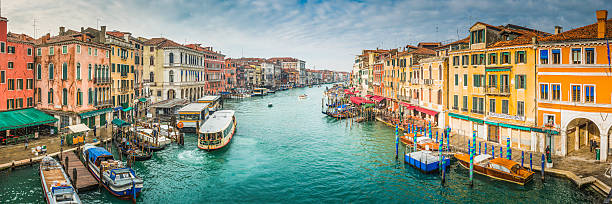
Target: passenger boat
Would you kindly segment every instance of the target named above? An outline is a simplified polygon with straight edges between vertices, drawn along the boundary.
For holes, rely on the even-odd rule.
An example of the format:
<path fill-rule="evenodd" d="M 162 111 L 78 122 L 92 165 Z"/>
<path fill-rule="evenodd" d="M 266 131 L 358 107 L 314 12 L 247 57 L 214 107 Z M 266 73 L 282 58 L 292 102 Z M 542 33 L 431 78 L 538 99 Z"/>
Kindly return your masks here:
<path fill-rule="evenodd" d="M 214 150 L 219 149 L 227 145 L 231 140 L 235 132 L 236 128 L 235 112 L 232 110 L 223 110 L 215 112 L 200 128 L 199 131 L 198 144 L 198 148 L 206 150 Z"/>
<path fill-rule="evenodd" d="M 52 204 L 77 204 L 81 202 L 74 188 L 71 184 L 69 179 L 59 162 L 51 157 L 47 156 L 41 159 L 39 171 L 41 178 L 41 182 L 43 190 L 44 195 L 47 203 Z"/>
<path fill-rule="evenodd" d="M 272 103 L 268 103 L 268 107 L 273 107 L 273 104 Z"/>
<path fill-rule="evenodd" d="M 263 96 L 267 95 L 267 89 L 265 88 L 255 88 L 254 87 L 252 96 Z"/>
<path fill-rule="evenodd" d="M 209 116 L 209 112 L 208 103 L 192 103 L 185 106 L 178 110 L 178 122 L 183 124 L 183 127 L 179 129 L 182 132 L 194 132 L 198 129 L 197 124 L 202 125 Z"/>
<path fill-rule="evenodd" d="M 97 180 L 112 194 L 117 197 L 124 199 L 135 199 L 140 193 L 143 187 L 143 180 L 135 175 L 133 169 L 124 167 L 123 162 L 114 159 L 113 155 L 104 148 L 95 146 L 87 143 L 83 148 L 82 155 L 86 161 L 88 169 Z"/>
<path fill-rule="evenodd" d="M 159 151 L 165 149 L 165 147 L 171 143 L 171 140 L 167 138 L 163 135 L 159 133 L 155 134 L 153 129 L 143 128 L 137 128 L 135 133 L 138 139 L 138 140 L 143 143 L 138 145 L 140 146 L 144 146 L 145 149 L 153 151 Z"/>
<path fill-rule="evenodd" d="M 427 173 L 434 172 L 440 170 L 440 157 L 438 153 L 434 153 L 430 151 L 420 150 L 422 151 L 418 151 L 405 154 L 405 162 L 418 169 L 423 172 Z M 450 164 L 450 158 L 444 158 L 443 163 L 443 168 L 447 168 Z"/>
<path fill-rule="evenodd" d="M 494 158 L 490 155 L 486 154 L 482 154 L 474 157 L 473 162 L 474 162 L 473 169 L 476 173 L 490 177 L 496 179 L 514 183 L 521 185 L 524 185 L 533 179 L 533 172 L 526 168 L 521 166 L 516 162 L 503 158 Z M 468 154 L 458 153 L 453 156 L 459 161 L 462 167 L 469 169 L 470 163 L 470 157 Z"/>
<path fill-rule="evenodd" d="M 211 112 L 211 113 L 219 109 L 221 97 L 216 95 L 208 95 L 202 97 L 195 102 L 200 103 L 206 103 L 208 104 L 209 112 Z"/>
<path fill-rule="evenodd" d="M 419 150 L 434 151 L 438 151 L 439 149 L 439 144 L 435 140 L 417 133 L 417 147 Z M 413 145 L 414 135 L 414 133 L 408 133 L 403 136 L 400 137 L 401 141 L 405 144 L 411 146 Z"/>

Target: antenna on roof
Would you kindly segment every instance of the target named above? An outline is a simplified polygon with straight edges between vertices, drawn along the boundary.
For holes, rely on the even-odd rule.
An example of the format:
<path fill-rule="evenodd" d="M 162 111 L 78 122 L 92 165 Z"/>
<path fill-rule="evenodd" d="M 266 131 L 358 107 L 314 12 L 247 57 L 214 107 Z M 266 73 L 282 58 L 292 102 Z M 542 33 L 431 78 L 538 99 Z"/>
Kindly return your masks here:
<path fill-rule="evenodd" d="M 33 35 L 35 40 L 36 38 L 36 19 L 34 16 L 33 21 Z"/>
<path fill-rule="evenodd" d="M 99 29 L 99 23 L 101 19 L 100 18 L 96 18 L 96 29 Z"/>

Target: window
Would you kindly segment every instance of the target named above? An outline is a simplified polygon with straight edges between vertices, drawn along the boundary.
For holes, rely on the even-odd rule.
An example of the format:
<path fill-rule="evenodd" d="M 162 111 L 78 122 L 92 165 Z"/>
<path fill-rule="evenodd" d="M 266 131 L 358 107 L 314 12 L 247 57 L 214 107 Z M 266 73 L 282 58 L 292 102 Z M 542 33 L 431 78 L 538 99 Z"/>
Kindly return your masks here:
<path fill-rule="evenodd" d="M 91 106 L 93 99 L 93 93 L 91 88 L 89 88 L 88 93 L 88 104 L 90 104 Z"/>
<path fill-rule="evenodd" d="M 496 111 L 496 99 L 490 99 L 490 104 L 489 102 L 490 107 L 489 108 L 489 112 L 495 113 Z"/>
<path fill-rule="evenodd" d="M 584 86 L 585 94 L 585 103 L 594 103 L 595 101 L 595 87 L 592 85 L 586 85 Z"/>
<path fill-rule="evenodd" d="M 162 94 L 162 93 L 159 89 L 157 92 L 157 96 L 161 96 Z"/>
<path fill-rule="evenodd" d="M 8 62 L 8 69 L 13 69 L 14 67 L 14 62 Z"/>
<path fill-rule="evenodd" d="M 33 98 L 32 97 L 28 97 L 27 100 L 27 107 L 32 107 L 33 105 Z"/>
<path fill-rule="evenodd" d="M 49 55 L 54 55 L 54 48 L 55 47 L 51 46 L 49 48 Z"/>
<path fill-rule="evenodd" d="M 516 115 L 519 116 L 524 116 L 524 109 L 525 111 L 524 102 L 522 101 L 517 101 L 517 111 Z"/>
<path fill-rule="evenodd" d="M 32 48 L 27 48 L 27 54 L 28 56 L 32 56 L 33 53 L 31 52 L 33 51 Z"/>
<path fill-rule="evenodd" d="M 517 51 L 516 54 L 515 58 L 516 57 L 515 61 L 517 64 L 520 63 L 525 63 L 526 61 L 526 56 L 525 51 Z"/>
<path fill-rule="evenodd" d="M 572 94 L 572 102 L 581 102 L 581 86 L 579 85 L 574 85 L 570 86 L 573 88 L 571 90 Z"/>
<path fill-rule="evenodd" d="M 152 72 L 150 72 L 150 82 L 153 82 L 154 80 L 154 73 Z"/>
<path fill-rule="evenodd" d="M 552 64 L 560 64 L 561 62 L 561 50 L 559 49 L 553 49 L 552 52 Z"/>
<path fill-rule="evenodd" d="M 91 75 L 92 77 L 92 65 L 90 64 L 88 64 L 88 80 L 91 80 L 92 79 Z"/>
<path fill-rule="evenodd" d="M 30 90 L 33 89 L 33 79 L 26 79 L 26 89 Z"/>
<path fill-rule="evenodd" d="M 169 73 L 169 82 L 172 82 L 170 83 L 174 82 L 174 74 L 173 70 L 170 70 Z"/>
<path fill-rule="evenodd" d="M 8 90 L 15 90 L 15 83 L 14 79 L 8 79 L 7 82 L 8 80 L 7 84 L 8 82 L 7 86 L 8 84 Z"/>
<path fill-rule="evenodd" d="M 67 63 L 63 63 L 62 68 L 62 78 L 63 80 L 67 80 L 68 78 L 68 67 Z"/>
<path fill-rule="evenodd" d="M 453 109 L 456 109 L 454 110 L 458 109 L 458 95 L 454 95 L 453 97 L 454 101 L 453 102 Z"/>
<path fill-rule="evenodd" d="M 540 84 L 540 99 L 544 100 L 548 100 L 548 84 Z"/>
<path fill-rule="evenodd" d="M 471 63 L 472 65 L 476 65 L 478 64 L 477 57 L 479 55 L 475 54 L 472 54 L 471 57 Z"/>
<path fill-rule="evenodd" d="M 502 113 L 504 114 L 508 114 L 508 102 L 510 101 L 506 100 L 502 100 Z"/>
<path fill-rule="evenodd" d="M 41 48 L 37 48 L 37 56 L 41 56 L 42 54 L 42 49 Z"/>
<path fill-rule="evenodd" d="M 6 43 L 4 42 L 0 42 L 0 53 L 5 53 L 5 49 Z"/>
<path fill-rule="evenodd" d="M 38 88 L 36 94 L 37 92 L 37 99 L 38 103 L 41 103 L 42 99 L 42 95 L 41 88 Z"/>
<path fill-rule="evenodd" d="M 510 53 L 508 52 L 502 52 L 501 55 L 501 63 L 504 64 L 509 64 L 510 62 Z"/>
<path fill-rule="evenodd" d="M 458 66 L 460 63 L 460 57 L 458 56 L 454 56 L 453 59 L 453 64 L 454 66 Z"/>
<path fill-rule="evenodd" d="M 27 69 L 32 70 L 34 68 L 34 64 L 32 63 L 27 63 Z"/>
<path fill-rule="evenodd" d="M 581 64 L 581 49 L 579 48 L 573 48 L 572 50 L 571 48 L 572 59 L 572 63 L 575 64 Z"/>
<path fill-rule="evenodd" d="M 53 89 L 51 88 L 48 93 L 48 102 L 49 104 L 53 104 Z"/>
<path fill-rule="evenodd" d="M 81 80 L 81 67 L 80 63 L 77 63 L 76 72 L 76 78 L 77 80 Z"/>
<path fill-rule="evenodd" d="M 150 56 L 150 65 L 154 65 L 154 57 L 152 56 Z"/>
<path fill-rule="evenodd" d="M 51 62 L 51 64 L 49 64 L 49 80 L 53 80 L 54 76 L 53 78 L 54 72 L 54 66 Z"/>
<path fill-rule="evenodd" d="M 77 91 L 77 95 L 76 102 L 77 100 L 77 105 L 80 105 L 78 106 L 82 105 L 82 93 L 80 88 L 78 88 Z"/>
<path fill-rule="evenodd" d="M 489 54 L 489 64 L 497 64 L 497 55 L 496 53 L 493 53 Z"/>
<path fill-rule="evenodd" d="M 465 66 L 469 64 L 469 56 L 467 55 L 463 55 L 462 58 L 462 65 Z"/>
<path fill-rule="evenodd" d="M 98 49 L 94 49 L 94 56 L 98 56 Z"/>
<path fill-rule="evenodd" d="M 468 109 L 468 96 L 463 96 L 463 104 L 462 102 L 463 107 L 463 111 L 467 111 Z"/>
<path fill-rule="evenodd" d="M 515 75 L 515 89 L 525 89 L 526 87 L 526 75 Z"/>
<path fill-rule="evenodd" d="M 88 47 L 88 55 L 90 55 L 91 57 L 92 53 L 92 48 L 90 47 Z"/>
<path fill-rule="evenodd" d="M 595 55 L 594 48 L 585 48 L 585 63 L 588 64 L 594 64 L 595 62 Z"/>
<path fill-rule="evenodd" d="M 0 71 L 0 83 L 5 83 L 6 78 L 6 74 L 5 71 Z"/>
<path fill-rule="evenodd" d="M 438 80 L 443 80 L 443 70 L 442 65 L 439 65 L 438 72 Z"/>
<path fill-rule="evenodd" d="M 561 95 L 560 84 L 551 84 L 552 94 L 552 100 L 560 101 L 561 99 Z"/>
<path fill-rule="evenodd" d="M 484 30 L 475 30 L 477 31 L 472 31 L 470 36 L 471 38 L 471 42 L 472 44 L 479 43 L 484 43 Z"/>
<path fill-rule="evenodd" d="M 41 64 L 37 64 L 37 79 L 40 80 L 42 79 L 42 69 Z"/>
<path fill-rule="evenodd" d="M 19 90 L 23 90 L 23 79 L 17 79 L 17 89 Z"/>
<path fill-rule="evenodd" d="M 63 45 L 62 48 L 62 54 L 67 54 L 67 45 Z"/>
<path fill-rule="evenodd" d="M 169 53 L 169 64 L 173 64 L 174 62 L 174 57 L 173 53 Z"/>
<path fill-rule="evenodd" d="M 14 107 L 14 99 L 7 99 L 7 109 L 13 109 Z"/>
<path fill-rule="evenodd" d="M 81 47 L 82 46 L 78 45 L 76 47 L 76 51 L 79 55 L 81 52 Z"/>
<path fill-rule="evenodd" d="M 476 87 L 483 87 L 484 85 L 484 75 L 482 75 L 474 74 L 473 77 L 473 86 Z"/>
<path fill-rule="evenodd" d="M 468 86 L 468 76 L 469 75 L 465 74 L 463 76 L 463 86 Z"/>
<path fill-rule="evenodd" d="M 68 92 L 66 88 L 64 88 L 62 92 L 63 96 L 63 105 L 68 105 Z"/>
<path fill-rule="evenodd" d="M 548 50 L 540 50 L 540 64 L 548 64 Z"/>
<path fill-rule="evenodd" d="M 472 111 L 470 112 L 477 113 L 478 113 L 478 97 L 473 97 L 472 101 L 473 105 L 472 106 Z"/>

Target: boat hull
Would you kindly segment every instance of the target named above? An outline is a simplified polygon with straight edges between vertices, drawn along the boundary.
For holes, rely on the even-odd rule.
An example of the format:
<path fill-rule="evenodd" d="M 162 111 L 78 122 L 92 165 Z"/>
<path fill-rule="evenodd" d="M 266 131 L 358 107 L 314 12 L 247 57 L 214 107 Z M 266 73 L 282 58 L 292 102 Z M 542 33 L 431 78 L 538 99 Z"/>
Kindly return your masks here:
<path fill-rule="evenodd" d="M 493 179 L 505 181 L 521 185 L 524 185 L 533 179 L 533 175 L 528 176 L 530 177 L 525 178 L 513 175 L 494 169 L 488 168 L 478 165 L 474 164 L 473 167 L 473 171 L 477 173 L 478 174 L 486 176 Z M 470 163 L 469 160 L 469 155 L 467 160 L 462 158 L 457 157 L 457 155 L 455 155 L 461 166 L 469 170 Z"/>
<path fill-rule="evenodd" d="M 418 159 L 414 158 L 409 154 L 405 154 L 405 162 L 424 173 L 430 173 L 435 172 L 440 170 L 440 163 L 439 159 L 436 161 L 430 162 L 432 161 L 419 161 Z M 450 160 L 449 158 L 445 158 L 443 164 L 445 166 L 441 167 L 445 169 L 450 166 Z"/>
<path fill-rule="evenodd" d="M 199 141 L 198 143 L 198 148 L 204 150 L 211 151 L 220 149 L 228 145 L 231 141 L 236 131 L 236 124 L 235 121 L 231 127 L 232 129 L 228 137 L 224 138 L 223 141 L 220 145 L 200 145 Z"/>

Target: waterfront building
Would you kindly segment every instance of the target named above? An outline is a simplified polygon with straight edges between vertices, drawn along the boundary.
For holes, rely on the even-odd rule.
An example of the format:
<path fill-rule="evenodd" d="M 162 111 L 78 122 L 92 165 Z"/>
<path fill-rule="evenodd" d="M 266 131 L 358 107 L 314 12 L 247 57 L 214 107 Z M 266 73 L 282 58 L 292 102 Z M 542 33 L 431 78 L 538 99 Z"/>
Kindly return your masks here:
<path fill-rule="evenodd" d="M 150 98 L 153 103 L 164 100 L 176 98 L 186 99 L 190 101 L 194 101 L 198 98 L 206 94 L 206 74 L 205 69 L 206 63 L 203 52 L 187 47 L 165 38 L 153 38 L 144 42 L 144 54 L 145 64 L 143 69 L 146 92 L 150 94 Z"/>
<path fill-rule="evenodd" d="M 589 142 L 596 141 L 601 150 L 600 155 L 601 160 L 605 161 L 610 153 L 610 134 L 612 130 L 612 119 L 606 116 L 612 114 L 612 105 L 610 105 L 612 89 L 609 80 L 611 75 L 609 45 L 612 35 L 612 20 L 607 19 L 607 10 L 596 11 L 596 23 L 563 32 L 561 27 L 556 27 L 554 35 L 541 39 L 538 44 L 538 50 L 533 58 L 537 60 L 537 93 L 531 96 L 537 98 L 537 125 L 545 129 L 551 129 L 551 134 L 538 134 L 539 140 L 544 140 L 538 147 L 539 151 L 550 144 L 552 153 L 565 156 L 574 152 L 589 151 Z"/>
<path fill-rule="evenodd" d="M 280 63 L 283 69 L 291 69 L 295 70 L 299 73 L 298 78 L 297 84 L 295 85 L 304 85 L 306 81 L 305 79 L 306 77 L 306 65 L 305 61 L 299 59 L 288 57 L 272 57 L 274 58 L 269 58 L 268 61 L 270 61 Z"/>
<path fill-rule="evenodd" d="M 275 73 L 275 63 L 263 62 L 258 65 L 261 67 L 262 73 L 262 85 L 267 88 L 273 88 L 275 85 L 275 77 L 274 79 Z"/>
<path fill-rule="evenodd" d="M 0 96 L 0 110 L 10 110 L 34 107 L 34 65 L 34 39 L 24 34 L 7 33 L 7 27 L 8 19 L 0 16 Z"/>
<path fill-rule="evenodd" d="M 235 88 L 239 88 L 237 79 L 238 77 L 238 67 L 236 63 L 232 63 L 230 59 L 225 59 L 225 64 L 223 67 L 222 72 L 224 80 L 222 82 L 223 91 L 226 92 L 231 92 L 235 91 Z"/>
<path fill-rule="evenodd" d="M 423 71 L 421 88 L 422 90 L 423 100 L 420 100 L 419 109 L 417 109 L 431 114 L 423 114 L 427 120 L 435 122 L 435 127 L 446 127 L 446 106 L 447 98 L 445 88 L 446 87 L 448 63 L 448 57 L 443 55 L 439 52 L 437 52 L 436 56 L 419 60 L 421 70 Z"/>
<path fill-rule="evenodd" d="M 199 44 L 190 44 L 185 46 L 199 52 L 200 52 L 203 57 L 205 70 L 204 69 L 205 90 L 206 93 L 215 95 L 220 94 L 220 92 L 224 91 L 222 84 L 223 76 L 222 70 L 225 66 L 225 55 L 215 51 L 214 52 L 212 47 L 203 47 Z"/>
<path fill-rule="evenodd" d="M 434 122 L 437 121 L 438 116 L 438 112 L 422 107 L 426 98 L 424 98 L 423 93 L 427 87 L 424 85 L 425 81 L 423 77 L 423 69 L 419 63 L 421 59 L 432 57 L 436 55 L 436 52 L 427 48 L 407 45 L 404 51 L 397 54 L 396 64 L 395 75 L 398 75 L 395 80 L 398 85 L 391 90 L 391 94 L 397 95 L 391 103 L 395 111 L 399 108 L 401 112 Z M 436 126 L 435 122 L 432 126 Z"/>
<path fill-rule="evenodd" d="M 76 124 L 83 123 L 91 127 L 106 125 L 112 116 L 108 113 L 112 111 L 111 106 L 110 59 L 110 48 L 95 40 L 95 36 L 81 29 L 81 32 L 71 30 L 65 31 L 65 27 L 60 27 L 58 35 L 51 37 L 49 33 L 36 40 L 35 61 L 35 81 L 38 108 L 60 120 L 55 125 L 60 128 Z"/>
<path fill-rule="evenodd" d="M 543 141 L 538 140 L 537 134 L 544 131 L 536 127 L 536 102 L 532 100 L 535 95 L 535 61 L 534 48 L 536 40 L 548 36 L 548 33 L 510 24 L 503 26 L 494 26 L 479 22 L 469 28 L 470 34 L 469 41 L 456 43 L 450 47 L 449 56 L 449 84 L 448 88 L 452 103 L 452 107 L 449 111 L 449 125 L 453 131 L 463 135 L 471 135 L 474 129 L 477 135 L 481 139 L 506 145 L 506 139 L 510 138 L 512 147 L 524 150 L 535 151 L 543 151 L 543 149 L 536 149 L 538 143 Z"/>

